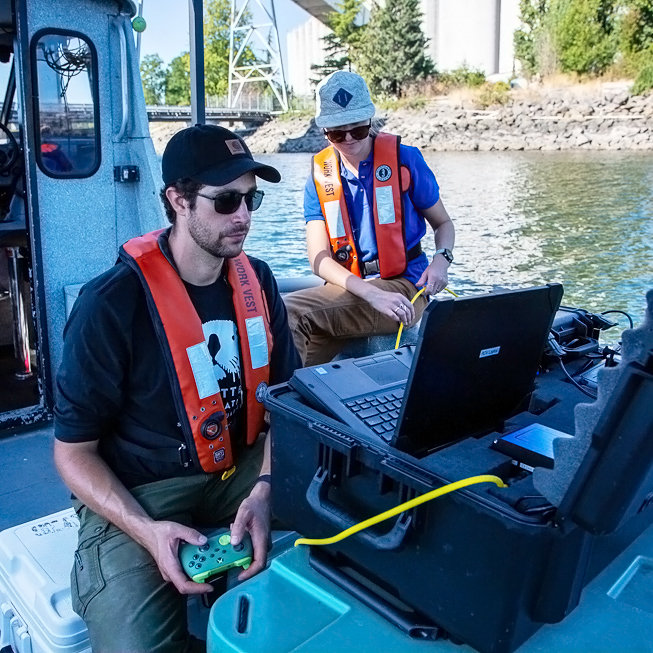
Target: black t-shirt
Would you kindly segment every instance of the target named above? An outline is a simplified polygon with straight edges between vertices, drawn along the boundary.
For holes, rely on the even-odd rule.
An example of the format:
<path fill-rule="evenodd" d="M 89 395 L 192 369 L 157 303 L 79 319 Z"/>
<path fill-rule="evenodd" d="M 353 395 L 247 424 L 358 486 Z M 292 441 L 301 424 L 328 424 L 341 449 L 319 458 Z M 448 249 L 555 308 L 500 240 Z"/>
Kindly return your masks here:
<path fill-rule="evenodd" d="M 197 469 L 185 469 L 178 463 L 152 463 L 145 458 L 127 455 L 116 447 L 114 435 L 151 449 L 156 447 L 155 433 L 184 442 L 163 357 L 146 302 L 145 293 L 137 276 L 124 262 L 120 263 L 83 286 L 64 331 L 64 351 L 56 382 L 55 437 L 64 442 L 80 442 L 98 440 L 100 453 L 127 488 L 165 478 L 197 473 Z M 243 396 L 240 352 L 231 288 L 224 274 L 209 286 L 185 285 L 201 321 L 230 424 L 235 456 L 244 445 L 242 412 Z M 286 381 L 300 362 L 288 328 L 285 308 L 272 273 L 266 263 L 248 256 L 268 302 L 273 340 L 270 367 L 270 384 Z"/>

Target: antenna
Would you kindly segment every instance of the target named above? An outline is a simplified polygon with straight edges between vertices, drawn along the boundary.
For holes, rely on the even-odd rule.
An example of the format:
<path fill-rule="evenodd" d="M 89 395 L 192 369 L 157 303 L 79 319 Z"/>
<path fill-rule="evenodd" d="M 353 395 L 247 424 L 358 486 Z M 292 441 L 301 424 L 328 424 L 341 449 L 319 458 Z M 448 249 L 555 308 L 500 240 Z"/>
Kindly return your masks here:
<path fill-rule="evenodd" d="M 275 12 L 274 0 L 231 0 L 231 11 L 229 67 L 228 106 L 234 109 L 238 103 L 245 85 L 258 82 L 267 83 L 277 99 L 282 111 L 288 111 L 288 104 L 285 79 Z"/>

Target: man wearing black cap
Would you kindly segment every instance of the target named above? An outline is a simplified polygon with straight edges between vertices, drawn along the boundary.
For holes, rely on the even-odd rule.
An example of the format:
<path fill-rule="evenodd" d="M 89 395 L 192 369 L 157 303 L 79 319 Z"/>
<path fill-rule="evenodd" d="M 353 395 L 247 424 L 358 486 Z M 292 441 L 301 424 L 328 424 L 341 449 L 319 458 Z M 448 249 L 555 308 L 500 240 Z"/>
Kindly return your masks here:
<path fill-rule="evenodd" d="M 202 651 L 202 644 L 187 633 L 185 595 L 210 592 L 211 585 L 192 583 L 181 568 L 177 552 L 182 542 L 203 545 L 207 539 L 196 528 L 231 524 L 231 542 L 237 546 L 248 531 L 253 547 L 253 563 L 240 577 L 250 577 L 265 566 L 269 531 L 269 454 L 261 395 L 267 384 L 286 381 L 299 362 L 288 328 L 286 313 L 269 266 L 241 252 L 252 218 L 264 195 L 256 186 L 256 176 L 273 183 L 280 181 L 278 170 L 255 161 L 242 139 L 222 127 L 199 125 L 175 133 L 164 151 L 162 200 L 172 227 L 129 240 L 121 249 L 118 264 L 83 287 L 66 327 L 63 359 L 57 378 L 57 401 L 55 411 L 55 463 L 73 494 L 81 529 L 71 579 L 73 608 L 86 622 L 93 651 Z"/>

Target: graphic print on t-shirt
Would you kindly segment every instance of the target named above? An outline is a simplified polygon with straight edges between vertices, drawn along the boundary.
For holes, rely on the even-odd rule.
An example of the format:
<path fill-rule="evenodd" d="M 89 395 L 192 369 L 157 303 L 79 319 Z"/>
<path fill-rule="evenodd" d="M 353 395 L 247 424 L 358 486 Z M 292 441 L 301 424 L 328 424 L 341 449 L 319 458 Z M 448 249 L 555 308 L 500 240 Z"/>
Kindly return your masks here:
<path fill-rule="evenodd" d="M 243 399 L 239 347 L 237 329 L 235 323 L 229 320 L 210 320 L 202 325 L 209 353 L 212 360 L 214 373 L 221 393 L 228 421 L 230 421 L 235 412 L 243 406 Z"/>

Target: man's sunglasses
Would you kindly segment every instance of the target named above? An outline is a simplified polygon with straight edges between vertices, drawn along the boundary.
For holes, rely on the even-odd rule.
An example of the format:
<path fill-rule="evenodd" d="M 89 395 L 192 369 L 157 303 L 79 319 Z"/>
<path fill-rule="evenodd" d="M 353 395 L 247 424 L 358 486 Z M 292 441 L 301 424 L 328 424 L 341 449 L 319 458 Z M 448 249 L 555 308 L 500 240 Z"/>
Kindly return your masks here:
<path fill-rule="evenodd" d="M 215 212 L 222 214 L 233 214 L 240 208 L 243 199 L 249 212 L 257 210 L 260 206 L 265 193 L 261 190 L 251 190 L 245 193 L 241 193 L 237 191 L 227 191 L 220 193 L 215 196 L 211 196 L 198 193 L 199 196 L 213 201 Z"/>
<path fill-rule="evenodd" d="M 330 141 L 336 143 L 340 143 L 345 141 L 348 132 L 354 140 L 362 140 L 368 137 L 371 127 L 371 122 L 370 124 L 351 128 L 346 130 L 337 129 L 329 130 L 324 129 L 324 133 L 329 140 Z"/>

